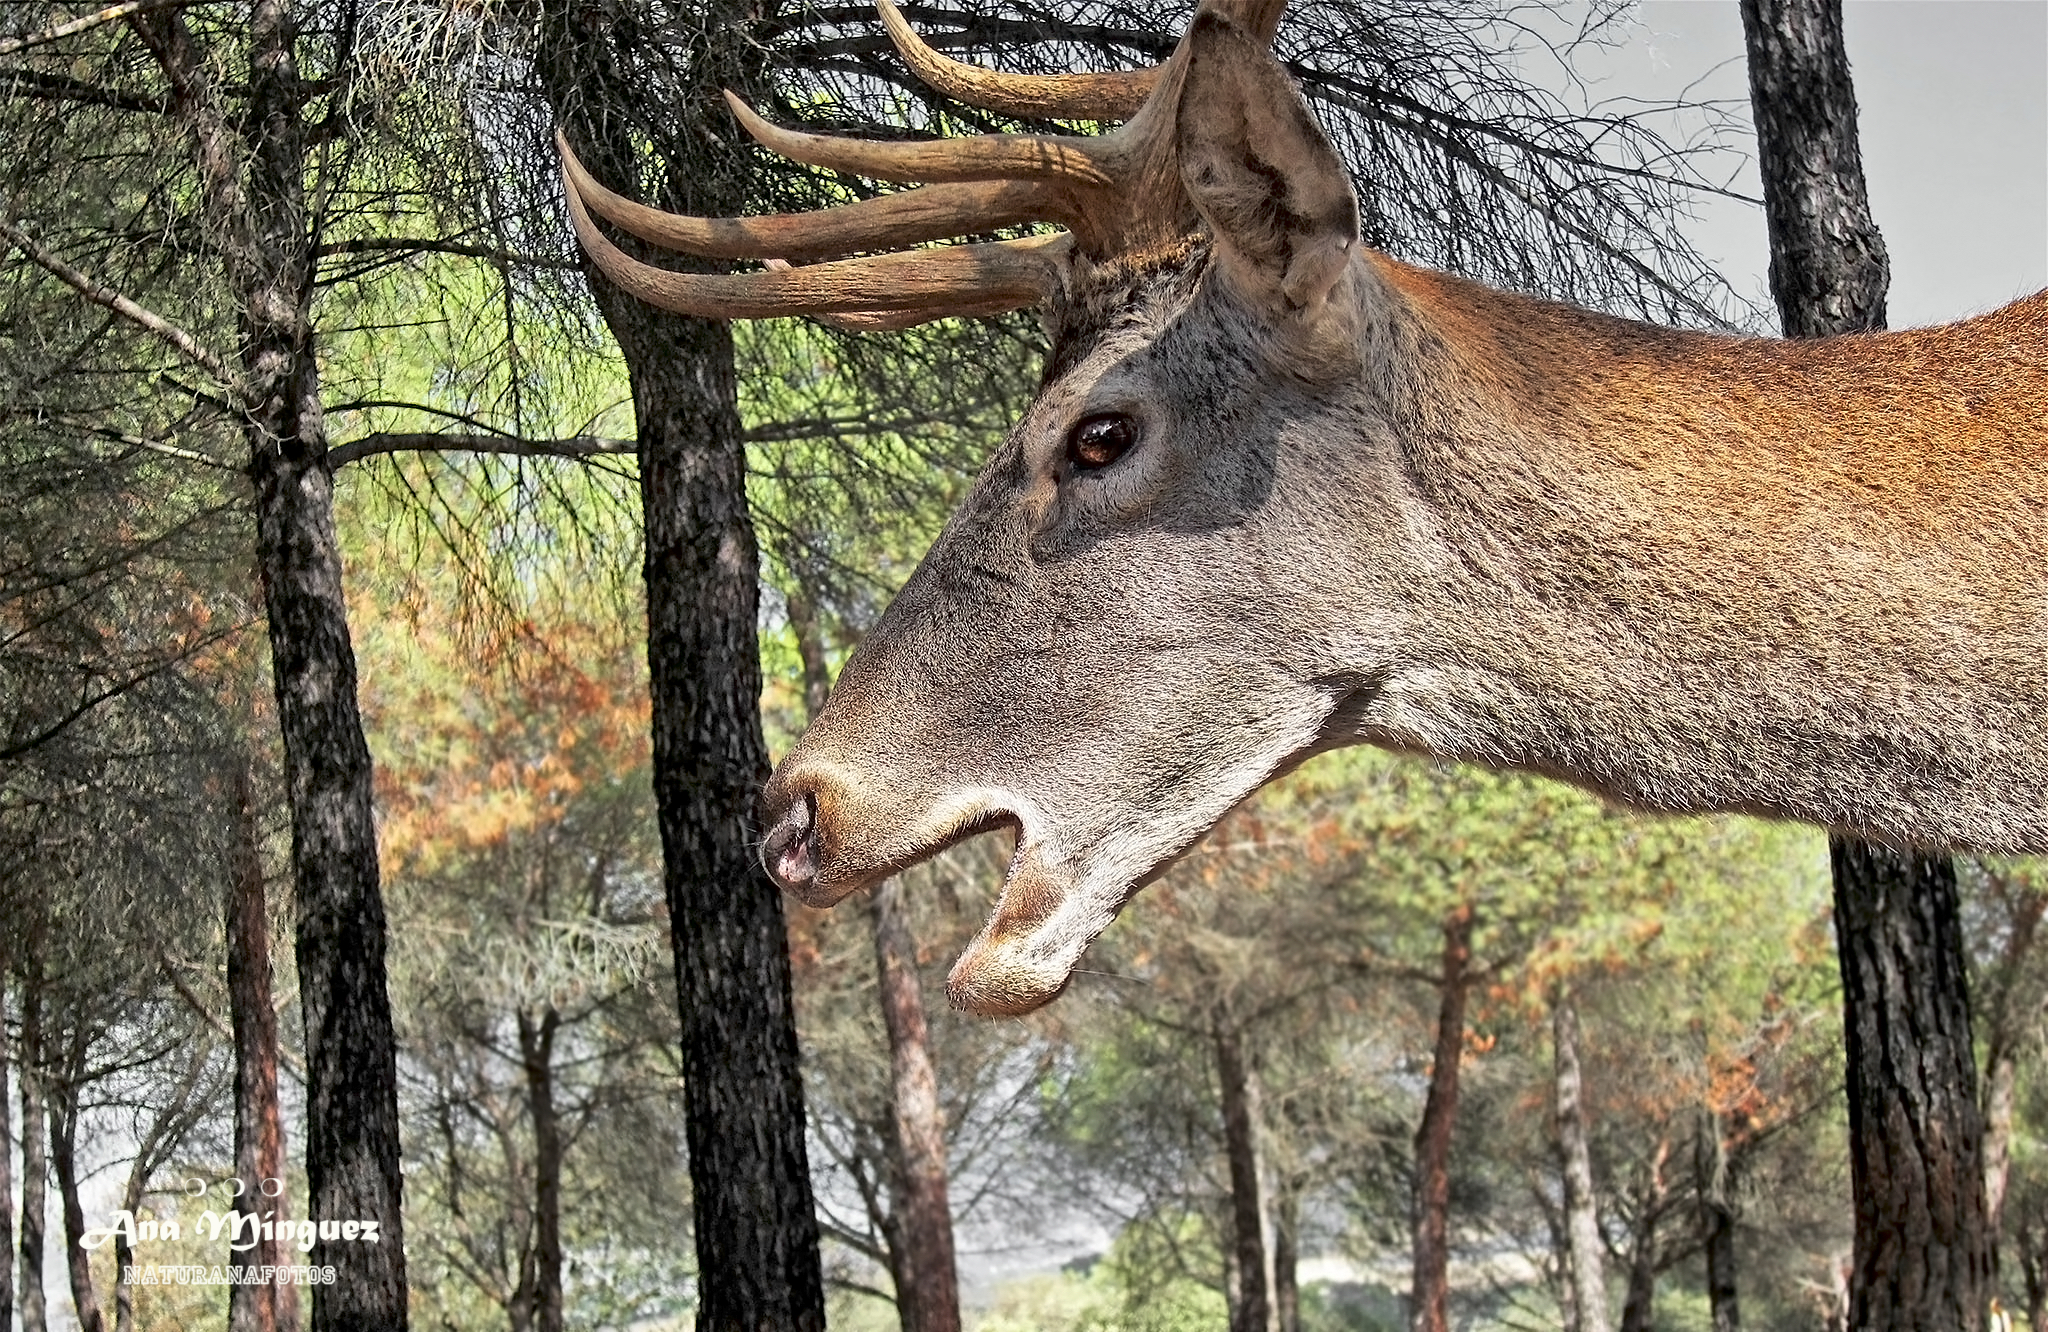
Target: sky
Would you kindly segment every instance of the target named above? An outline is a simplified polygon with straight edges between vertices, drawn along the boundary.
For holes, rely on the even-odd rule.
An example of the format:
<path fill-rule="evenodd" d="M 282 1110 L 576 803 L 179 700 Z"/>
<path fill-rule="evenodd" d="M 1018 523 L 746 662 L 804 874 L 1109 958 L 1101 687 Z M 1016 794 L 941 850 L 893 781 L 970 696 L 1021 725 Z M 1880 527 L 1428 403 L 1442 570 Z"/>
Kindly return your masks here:
<path fill-rule="evenodd" d="M 1947 322 L 2048 287 L 2048 0 L 1846 0 L 1844 22 L 1872 209 L 1892 259 L 1889 322 L 1895 327 Z M 1583 62 L 1592 98 L 1676 98 L 1691 84 L 1693 97 L 1731 100 L 1746 118 L 1748 94 L 1738 5 L 1732 0 L 1641 0 L 1624 45 Z M 1751 205 L 1716 201 L 1703 204 L 1691 234 L 1740 292 L 1769 310 L 1767 241 L 1761 211 Z M 1761 193 L 1750 142 L 1744 144 L 1746 160 L 1730 187 L 1753 197 Z"/>

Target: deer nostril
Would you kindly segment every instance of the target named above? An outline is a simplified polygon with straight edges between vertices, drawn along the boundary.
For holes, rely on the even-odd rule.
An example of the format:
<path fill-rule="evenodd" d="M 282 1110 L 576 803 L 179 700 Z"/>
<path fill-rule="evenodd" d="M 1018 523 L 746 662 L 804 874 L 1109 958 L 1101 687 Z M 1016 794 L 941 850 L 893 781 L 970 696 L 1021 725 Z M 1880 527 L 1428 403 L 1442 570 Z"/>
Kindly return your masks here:
<path fill-rule="evenodd" d="M 767 835 L 762 850 L 763 867 L 784 891 L 799 892 L 809 887 L 817 874 L 816 821 L 816 797 L 808 792 L 791 804 Z"/>

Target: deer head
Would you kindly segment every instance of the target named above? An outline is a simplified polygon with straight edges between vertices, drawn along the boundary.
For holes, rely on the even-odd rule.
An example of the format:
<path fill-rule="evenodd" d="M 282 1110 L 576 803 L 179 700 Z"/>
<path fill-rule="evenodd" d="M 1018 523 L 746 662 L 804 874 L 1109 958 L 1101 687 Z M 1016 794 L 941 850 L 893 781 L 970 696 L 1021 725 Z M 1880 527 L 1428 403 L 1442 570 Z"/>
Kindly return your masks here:
<path fill-rule="evenodd" d="M 1207 0 L 1169 62 L 1134 75 L 1019 78 L 972 70 L 934 54 L 883 0 L 882 16 L 911 66 L 950 96 L 1013 115 L 1128 120 L 1104 138 L 998 135 L 932 143 L 867 144 L 774 128 L 732 99 L 754 137 L 796 160 L 922 187 L 799 217 L 700 220 L 655 212 L 607 191 L 562 147 L 578 236 L 611 281 L 654 304 L 704 317 L 810 314 L 870 328 L 1039 305 L 1052 341 L 1043 388 L 880 622 L 852 654 L 827 704 L 764 791 L 765 861 L 775 880 L 808 903 L 827 906 L 973 833 L 1006 825 L 1018 842 L 998 904 L 948 982 L 954 1004 L 980 1014 L 1020 1014 L 1048 1001 L 1127 900 L 1246 796 L 1313 753 L 1358 741 L 1548 772 L 1652 809 L 1744 809 L 1838 824 L 1895 840 L 2048 844 L 2041 745 L 2010 746 L 2012 719 L 2048 705 L 2040 641 L 2043 538 L 2006 526 L 1980 577 L 1990 596 L 2030 607 L 2034 652 L 1964 744 L 1939 710 L 1895 718 L 1902 669 L 1932 689 L 1958 688 L 1986 659 L 1932 664 L 1961 628 L 1838 635 L 1821 626 L 1844 594 L 1880 605 L 1903 594 L 1867 568 L 1891 537 L 1856 511 L 1787 548 L 1799 502 L 1841 469 L 1795 456 L 1814 427 L 1784 401 L 1852 423 L 1868 393 L 1854 348 L 1757 353 L 1758 342 L 1673 333 L 1478 288 L 1362 251 L 1348 176 L 1269 47 L 1280 0 Z M 701 256 L 782 261 L 763 273 L 674 273 L 627 258 L 593 224 L 590 213 L 646 240 Z M 1061 223 L 1052 236 L 833 258 L 1028 222 Z M 2044 361 L 2038 303 L 2006 360 L 1983 370 L 1992 379 Z M 2005 632 L 1989 653 L 2009 667 L 2027 650 Z M 1779 382 L 1777 407 L 1754 405 L 1764 382 Z M 2025 431 L 2023 404 L 1997 428 Z"/>

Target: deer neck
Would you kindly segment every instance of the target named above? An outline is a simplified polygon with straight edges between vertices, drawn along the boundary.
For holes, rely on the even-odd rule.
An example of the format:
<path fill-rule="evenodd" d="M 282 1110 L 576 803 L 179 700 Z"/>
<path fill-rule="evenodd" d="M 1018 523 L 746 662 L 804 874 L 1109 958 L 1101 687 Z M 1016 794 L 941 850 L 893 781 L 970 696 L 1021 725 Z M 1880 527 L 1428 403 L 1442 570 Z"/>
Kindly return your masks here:
<path fill-rule="evenodd" d="M 1741 811 L 1810 821 L 1900 843 L 1910 836 L 1984 848 L 2048 847 L 2048 749 L 2038 730 L 2048 706 L 2048 491 L 2039 457 L 2048 302 L 2038 297 L 1968 326 L 1806 344 L 1678 332 L 1511 296 L 1374 258 L 1385 315 L 1370 322 L 1367 384 L 1395 438 L 1400 574 L 1410 627 L 1360 731 L 1370 741 L 1561 776 L 1634 806 L 1678 812 Z"/>

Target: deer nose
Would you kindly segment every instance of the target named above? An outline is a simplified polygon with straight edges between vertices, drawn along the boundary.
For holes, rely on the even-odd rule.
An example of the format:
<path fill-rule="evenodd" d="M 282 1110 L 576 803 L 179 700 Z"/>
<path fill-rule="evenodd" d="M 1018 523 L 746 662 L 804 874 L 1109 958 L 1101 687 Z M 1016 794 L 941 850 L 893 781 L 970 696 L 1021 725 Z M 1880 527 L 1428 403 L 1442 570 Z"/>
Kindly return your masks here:
<path fill-rule="evenodd" d="M 785 891 L 801 895 L 810 889 L 818 873 L 817 820 L 817 801 L 814 793 L 804 792 L 787 806 L 768 833 L 762 847 L 763 864 L 771 878 Z"/>

